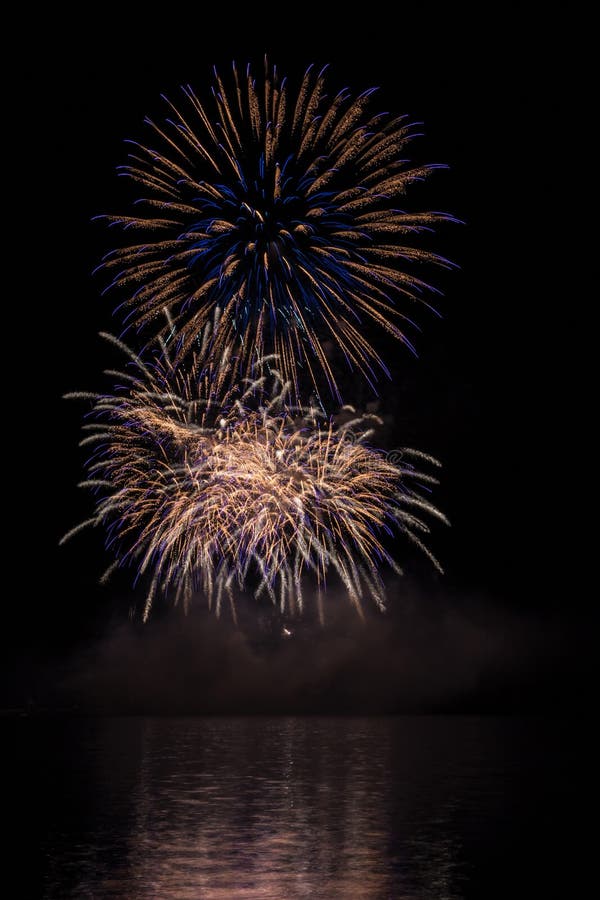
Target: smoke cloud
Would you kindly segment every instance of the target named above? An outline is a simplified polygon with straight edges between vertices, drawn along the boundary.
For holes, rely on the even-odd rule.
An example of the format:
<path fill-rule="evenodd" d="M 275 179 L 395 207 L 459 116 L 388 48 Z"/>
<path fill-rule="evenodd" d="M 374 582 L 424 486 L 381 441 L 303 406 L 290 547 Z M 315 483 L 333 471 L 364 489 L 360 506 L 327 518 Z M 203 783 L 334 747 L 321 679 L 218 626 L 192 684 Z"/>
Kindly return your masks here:
<path fill-rule="evenodd" d="M 36 702 L 87 713 L 122 714 L 357 713 L 554 710 L 575 690 L 584 697 L 586 654 L 575 654 L 575 634 L 570 655 L 565 649 L 569 642 L 563 625 L 530 615 L 506 611 L 479 597 L 455 599 L 404 587 L 401 598 L 391 602 L 388 614 L 367 614 L 364 622 L 331 590 L 327 596 L 329 618 L 324 628 L 316 622 L 281 622 L 266 609 L 261 619 L 247 617 L 246 627 L 240 631 L 230 622 L 199 610 L 186 617 L 172 613 L 142 628 L 127 622 L 115 626 L 100 640 L 76 651 L 58 671 L 46 672 L 38 679 Z M 391 585 L 389 595 L 398 597 L 398 587 Z"/>

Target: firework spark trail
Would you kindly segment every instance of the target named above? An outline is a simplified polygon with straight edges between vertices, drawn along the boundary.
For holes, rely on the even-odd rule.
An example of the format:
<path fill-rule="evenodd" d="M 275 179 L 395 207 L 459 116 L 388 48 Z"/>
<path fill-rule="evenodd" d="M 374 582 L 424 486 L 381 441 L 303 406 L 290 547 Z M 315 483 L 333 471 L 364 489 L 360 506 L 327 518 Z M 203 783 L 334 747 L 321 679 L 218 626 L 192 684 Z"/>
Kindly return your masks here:
<path fill-rule="evenodd" d="M 253 360 L 253 377 L 242 384 L 234 379 L 235 362 L 227 352 L 216 365 L 199 353 L 185 373 L 173 365 L 165 345 L 162 356 L 145 363 L 116 338 L 105 336 L 130 357 L 132 364 L 127 372 L 112 372 L 124 386 L 110 394 L 77 393 L 66 396 L 94 401 L 83 444 L 94 448 L 84 485 L 95 493 L 95 515 L 65 535 L 64 541 L 89 524 L 107 528 L 107 544 L 121 565 L 130 564 L 151 579 L 143 616 L 146 621 L 156 594 L 169 592 L 187 608 L 196 592 L 201 590 L 218 613 L 226 597 L 235 619 L 234 591 L 257 583 L 256 596 L 266 593 L 283 611 L 293 613 L 303 607 L 302 581 L 305 573 L 312 572 L 320 599 L 329 570 L 338 575 L 357 610 L 367 595 L 383 610 L 386 596 L 379 568 L 384 563 L 400 571 L 384 546 L 384 534 L 396 528 L 436 562 L 422 541 L 429 529 L 423 518 L 428 515 L 446 521 L 442 514 L 418 492 L 418 484 L 437 483 L 435 478 L 414 468 L 410 460 L 436 465 L 434 458 L 404 450 L 401 464 L 394 464 L 365 443 L 375 416 L 356 416 L 337 426 L 315 409 L 302 409 L 287 402 L 289 390 L 273 360 Z M 347 406 L 345 416 L 355 412 Z"/>
<path fill-rule="evenodd" d="M 334 396 L 340 397 L 324 344 L 332 339 L 350 365 L 374 385 L 377 369 L 388 370 L 365 334 L 365 324 L 376 324 L 411 347 L 405 330 L 410 321 L 395 304 L 398 299 L 422 301 L 432 288 L 413 272 L 416 263 L 450 264 L 442 257 L 412 245 L 411 239 L 452 216 L 434 211 L 408 212 L 399 205 L 408 186 L 428 175 L 436 165 L 410 166 L 404 157 L 406 145 L 415 135 L 415 127 L 404 118 L 368 112 L 372 90 L 353 97 L 347 89 L 327 99 L 324 70 L 307 69 L 297 95 L 265 60 L 264 77 L 256 81 L 248 67 L 245 75 L 233 67 L 232 85 L 228 88 L 215 70 L 212 108 L 204 107 L 190 86 L 184 87 L 181 107 L 165 99 L 169 112 L 164 124 L 146 120 L 154 135 L 150 144 L 134 143 L 129 162 L 122 170 L 143 191 L 133 214 L 102 217 L 142 237 L 108 255 L 102 265 L 125 294 L 126 322 L 166 337 L 172 327 L 157 324 L 163 308 L 170 307 L 180 336 L 177 356 L 180 361 L 191 351 L 217 309 L 221 320 L 210 338 L 215 356 L 234 345 L 241 375 L 247 375 L 252 354 L 277 353 L 284 381 L 290 381 L 299 398 L 299 373 L 316 386 L 323 374 Z"/>

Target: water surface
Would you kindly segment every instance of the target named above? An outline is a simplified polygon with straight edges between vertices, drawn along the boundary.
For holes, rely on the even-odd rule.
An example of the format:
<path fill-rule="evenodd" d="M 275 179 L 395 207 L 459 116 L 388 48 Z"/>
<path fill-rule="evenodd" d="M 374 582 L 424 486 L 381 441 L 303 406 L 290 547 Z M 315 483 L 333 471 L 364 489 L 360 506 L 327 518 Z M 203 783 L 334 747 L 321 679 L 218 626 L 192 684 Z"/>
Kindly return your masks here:
<path fill-rule="evenodd" d="M 150 718 L 43 720 L 26 719 L 12 723 L 18 771 L 25 775 L 32 815 L 31 827 L 41 851 L 39 896 L 46 898 L 115 898 L 283 900 L 318 898 L 453 900 L 470 897 L 546 897 L 557 872 L 558 854 L 563 854 L 570 789 L 569 725 L 551 720 L 462 717 L 393 717 L 385 718 Z"/>

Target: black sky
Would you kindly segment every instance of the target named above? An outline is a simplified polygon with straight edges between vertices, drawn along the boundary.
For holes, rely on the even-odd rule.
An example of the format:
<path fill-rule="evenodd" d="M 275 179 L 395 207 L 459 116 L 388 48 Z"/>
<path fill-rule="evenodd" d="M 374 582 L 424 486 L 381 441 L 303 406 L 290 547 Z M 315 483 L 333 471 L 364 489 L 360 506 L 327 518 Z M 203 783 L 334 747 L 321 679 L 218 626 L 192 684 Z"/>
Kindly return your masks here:
<path fill-rule="evenodd" d="M 573 542 L 561 531 L 560 516 L 542 503 L 550 488 L 547 463 L 568 426 L 565 405 L 556 407 L 556 336 L 549 338 L 548 319 L 553 299 L 540 284 L 539 271 L 549 263 L 533 248 L 547 223 L 551 160 L 542 153 L 542 135 L 566 104 L 540 32 L 532 25 L 488 10 L 484 24 L 409 7 L 397 22 L 366 12 L 353 21 L 322 13 L 317 5 L 285 10 L 286 24 L 268 7 L 239 14 L 163 12 L 160 20 L 124 24 L 116 17 L 79 30 L 77 39 L 67 38 L 59 18 L 48 23 L 51 40 L 43 40 L 41 22 L 35 40 L 22 39 L 22 106 L 18 131 L 28 246 L 16 303 L 26 367 L 38 386 L 27 402 L 26 427 L 31 436 L 22 462 L 32 516 L 27 518 L 22 588 L 16 587 L 10 609 L 6 691 L 10 703 L 29 690 L 40 692 L 40 679 L 76 672 L 82 658 L 99 646 L 96 674 L 112 664 L 111 634 L 118 630 L 120 646 L 140 638 L 124 631 L 131 584 L 126 576 L 105 590 L 95 584 L 106 563 L 100 535 L 89 535 L 59 551 L 57 539 L 89 511 L 88 498 L 76 491 L 84 455 L 77 449 L 81 409 L 60 399 L 65 390 L 98 388 L 107 353 L 96 332 L 116 329 L 111 313 L 115 298 L 100 298 L 101 283 L 90 274 L 111 241 L 103 227 L 90 221 L 98 213 L 122 209 L 123 192 L 114 169 L 126 159 L 125 139 L 143 135 L 143 115 L 160 112 L 160 92 L 175 96 L 179 85 L 189 81 L 203 91 L 213 65 L 228 67 L 232 59 L 259 63 L 264 53 L 296 78 L 309 63 L 330 63 L 333 88 L 382 86 L 377 105 L 425 122 L 425 137 L 413 145 L 414 158 L 450 165 L 408 196 L 414 205 L 451 211 L 466 223 L 441 229 L 434 247 L 460 265 L 460 271 L 437 279 L 446 294 L 439 304 L 443 318 L 420 314 L 419 359 L 393 351 L 394 383 L 381 386 L 383 408 L 395 417 L 388 444 L 416 446 L 437 455 L 445 464 L 438 502 L 452 520 L 451 531 L 435 533 L 435 549 L 447 571 L 442 581 L 409 557 L 408 575 L 386 639 L 386 660 L 446 647 L 450 683 L 457 673 L 462 644 L 476 671 L 457 686 L 448 703 L 513 706 L 522 687 L 529 701 L 550 707 L 556 698 L 568 705 L 589 676 L 581 642 L 592 618 L 590 598 L 575 587 Z M 375 685 L 384 673 L 364 672 L 365 650 L 345 654 L 343 666 L 325 675 L 335 702 L 361 673 Z M 481 648 L 490 635 L 499 643 L 490 674 Z M 305 651 L 338 658 L 319 635 L 317 651 L 308 639 Z M 396 692 L 389 705 L 403 705 L 405 694 Z M 463 625 L 447 626 L 450 612 Z M 235 706 L 235 688 L 224 705 Z M 118 680 L 103 695 L 118 693 Z"/>

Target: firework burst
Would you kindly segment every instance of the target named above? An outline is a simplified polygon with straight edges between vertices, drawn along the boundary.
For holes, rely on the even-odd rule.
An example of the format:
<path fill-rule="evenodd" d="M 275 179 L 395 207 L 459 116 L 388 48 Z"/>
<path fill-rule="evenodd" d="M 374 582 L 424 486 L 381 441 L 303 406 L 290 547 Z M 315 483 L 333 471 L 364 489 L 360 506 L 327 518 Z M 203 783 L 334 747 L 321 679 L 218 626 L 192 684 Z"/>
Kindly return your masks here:
<path fill-rule="evenodd" d="M 203 353 L 195 356 L 185 373 L 172 364 L 167 350 L 148 364 L 113 337 L 108 338 L 132 358 L 132 367 L 125 373 L 110 372 L 124 385 L 110 394 L 69 394 L 94 401 L 83 444 L 93 448 L 84 485 L 95 495 L 95 515 L 65 536 L 64 541 L 87 525 L 104 525 L 117 565 L 131 564 L 151 581 L 143 616 L 146 621 L 157 592 L 168 593 L 187 607 L 198 591 L 219 611 L 226 597 L 235 618 L 234 591 L 254 586 L 256 595 L 266 594 L 286 613 L 303 609 L 303 577 L 311 573 L 316 582 L 319 611 L 322 617 L 322 590 L 329 572 L 337 574 L 358 611 L 366 595 L 384 609 L 385 595 L 379 568 L 382 563 L 400 571 L 385 547 L 385 534 L 397 529 L 435 561 L 422 541 L 429 528 L 423 517 L 445 518 L 417 489 L 436 480 L 415 468 L 415 462 L 436 464 L 433 458 L 407 450 L 396 464 L 367 444 L 376 416 L 356 416 L 350 407 L 344 408 L 343 423 L 327 420 L 317 408 L 300 408 L 288 402 L 290 385 L 274 367 L 275 359 L 254 360 L 254 377 L 241 384 L 232 377 L 232 360 L 226 352 L 218 364 L 206 363 Z"/>
<path fill-rule="evenodd" d="M 166 306 L 172 310 L 179 333 L 177 360 L 191 352 L 217 309 L 221 320 L 211 339 L 215 356 L 234 345 L 242 378 L 254 354 L 277 354 L 284 381 L 291 381 L 297 398 L 299 381 L 318 385 L 324 376 L 333 395 L 340 397 L 324 345 L 330 340 L 341 350 L 348 364 L 373 384 L 384 364 L 365 333 L 365 325 L 376 324 L 408 345 L 406 306 L 397 306 L 398 299 L 423 300 L 432 288 L 415 273 L 415 263 L 449 264 L 444 258 L 413 246 L 413 237 L 452 217 L 438 212 L 408 212 L 401 199 L 412 182 L 423 180 L 436 165 L 410 166 L 403 154 L 416 129 L 404 118 L 369 112 L 372 89 L 354 97 L 345 89 L 329 99 L 325 92 L 325 71 L 308 68 L 296 93 L 275 69 L 265 63 L 264 77 L 255 80 L 249 68 L 242 75 L 235 66 L 229 87 L 215 71 L 212 104 L 204 107 L 190 86 L 184 87 L 182 104 L 169 103 L 165 122 L 146 121 L 154 134 L 148 144 L 137 142 L 122 172 L 135 182 L 142 195 L 133 214 L 104 217 L 141 237 L 106 256 L 102 266 L 112 274 L 112 284 L 126 291 L 127 322 L 160 333 L 159 317 Z"/>

